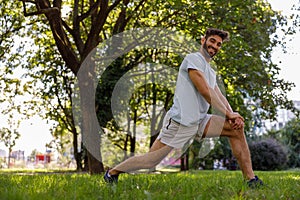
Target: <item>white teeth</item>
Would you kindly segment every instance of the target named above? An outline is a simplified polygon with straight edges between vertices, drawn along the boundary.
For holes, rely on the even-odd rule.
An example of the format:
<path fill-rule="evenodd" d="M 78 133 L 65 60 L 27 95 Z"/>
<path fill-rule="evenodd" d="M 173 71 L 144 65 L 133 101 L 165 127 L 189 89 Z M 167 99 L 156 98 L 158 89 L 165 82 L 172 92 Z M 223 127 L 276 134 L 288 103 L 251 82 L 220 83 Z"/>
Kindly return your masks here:
<path fill-rule="evenodd" d="M 208 48 L 210 49 L 214 52 L 216 52 L 216 50 L 215 50 L 211 47 Z"/>

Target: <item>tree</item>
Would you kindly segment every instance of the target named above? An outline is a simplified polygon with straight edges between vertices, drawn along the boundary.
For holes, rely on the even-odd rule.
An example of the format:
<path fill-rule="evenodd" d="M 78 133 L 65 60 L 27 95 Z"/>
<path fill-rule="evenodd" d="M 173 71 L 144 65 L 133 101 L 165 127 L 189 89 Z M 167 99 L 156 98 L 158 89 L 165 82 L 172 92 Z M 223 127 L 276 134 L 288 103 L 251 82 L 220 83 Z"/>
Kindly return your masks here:
<path fill-rule="evenodd" d="M 0 84 L 2 92 L 2 95 L 0 99 L 1 105 L 2 107 L 1 114 L 5 116 L 6 122 L 4 126 L 0 130 L 0 141 L 4 143 L 4 144 L 8 149 L 8 168 L 10 164 L 10 158 L 12 150 L 16 143 L 16 141 L 20 136 L 18 129 L 21 121 L 24 116 L 28 116 L 26 112 L 24 112 L 23 108 L 21 107 L 22 101 L 18 98 L 23 94 L 21 90 L 22 86 L 20 80 L 16 78 L 13 78 L 9 76 L 3 79 L 8 81 L 1 80 Z M 25 113 L 24 115 L 20 113 Z"/>
<path fill-rule="evenodd" d="M 8 169 L 10 166 L 10 159 L 13 147 L 15 146 L 16 142 L 16 141 L 20 136 L 20 134 L 17 129 L 19 128 L 20 121 L 15 119 L 14 120 L 13 114 L 9 114 L 9 118 L 7 120 L 7 127 L 2 127 L 0 130 L 0 141 L 4 143 L 4 144 L 8 149 Z"/>
<path fill-rule="evenodd" d="M 47 0 L 37 1 L 27 1 L 22 1 L 24 8 L 24 16 L 30 16 L 42 14 L 46 16 L 47 20 L 52 32 L 57 48 L 67 67 L 76 75 L 80 67 L 80 64 L 85 60 L 88 55 L 103 39 L 102 34 L 106 35 L 107 34 L 112 35 L 123 31 L 130 18 L 137 14 L 145 1 L 134 3 L 129 6 L 129 1 L 115 1 L 111 3 L 107 1 L 97 1 L 83 2 L 76 1 L 73 5 L 73 11 L 66 21 L 61 16 L 63 5 L 63 1 L 55 1 L 51 2 Z M 97 130 L 93 130 L 89 123 L 89 106 L 82 106 L 83 118 L 82 129 L 84 133 L 90 135 L 91 133 L 97 135 Z M 103 165 L 95 157 L 99 158 L 102 156 L 98 153 L 97 156 L 88 153 L 89 161 L 89 167 L 91 173 L 103 172 Z M 83 80 L 88 82 L 84 85 L 88 88 L 81 88 L 81 90 L 87 90 L 91 87 L 93 83 L 89 82 L 88 83 L 89 77 L 88 76 Z M 85 99 L 85 97 L 81 96 L 82 105 L 88 105 L 90 99 Z M 106 27 L 107 25 L 111 27 L 111 29 Z M 130 14 L 126 16 L 129 10 Z M 116 15 L 118 17 L 111 18 Z M 27 5 L 31 3 L 33 5 Z"/>
<path fill-rule="evenodd" d="M 82 152 L 79 152 L 78 141 L 74 142 L 74 135 L 72 131 L 69 127 L 65 126 L 68 125 L 67 120 L 64 116 L 59 116 L 61 117 L 57 119 L 57 125 L 55 125 L 51 131 L 52 136 L 53 138 L 46 146 L 47 148 L 52 149 L 56 149 L 59 154 L 60 160 L 62 160 L 66 158 L 68 163 L 72 161 L 69 159 L 73 157 L 73 156 L 69 156 L 70 155 L 74 155 L 74 157 L 76 164 L 77 171 L 81 171 L 85 169 L 87 166 L 85 165 L 87 164 L 82 162 Z M 59 119 L 64 117 L 65 122 Z M 77 147 L 76 151 L 73 147 Z M 64 155 L 68 155 L 67 157 Z"/>
<path fill-rule="evenodd" d="M 18 130 L 21 120 L 31 115 L 31 113 L 26 111 L 26 108 L 22 106 L 24 102 L 21 98 L 26 90 L 26 86 L 21 81 L 21 77 L 14 70 L 19 70 L 24 56 L 24 46 L 26 42 L 19 40 L 24 34 L 25 19 L 24 16 L 20 15 L 21 9 L 16 3 L 8 0 L 2 0 L 0 8 L 0 78 L 0 91 L 1 95 L 0 99 L 1 109 L 1 115 L 3 116 L 5 125 L 0 130 L 0 139 L 8 149 L 9 151 L 8 168 L 10 163 L 10 157 L 12 150 L 20 136 L 20 134 Z"/>

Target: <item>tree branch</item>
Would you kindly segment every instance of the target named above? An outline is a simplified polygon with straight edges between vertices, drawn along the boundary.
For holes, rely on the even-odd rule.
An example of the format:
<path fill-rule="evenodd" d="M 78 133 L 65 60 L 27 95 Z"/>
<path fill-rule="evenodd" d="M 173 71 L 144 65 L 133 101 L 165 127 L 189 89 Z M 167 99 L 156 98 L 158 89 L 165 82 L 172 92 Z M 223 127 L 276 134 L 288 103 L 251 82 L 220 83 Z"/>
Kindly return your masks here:
<path fill-rule="evenodd" d="M 137 13 L 141 6 L 142 7 L 144 4 L 145 2 L 146 4 L 147 0 L 143 0 L 141 1 L 140 1 L 138 5 L 137 5 L 132 13 L 133 13 L 132 15 L 128 16 L 129 17 L 125 20 L 128 22 L 133 16 L 136 16 L 134 14 Z"/>
<path fill-rule="evenodd" d="M 79 7 L 78 9 L 79 4 L 79 0 L 75 0 L 74 2 L 73 23 L 73 30 L 71 30 L 69 31 L 73 37 L 78 50 L 81 55 L 84 49 L 84 44 L 80 36 L 80 21 L 78 17 Z"/>
<path fill-rule="evenodd" d="M 109 5 L 108 12 L 108 13 L 112 11 L 121 1 L 122 0 L 116 0 L 110 7 Z"/>
<path fill-rule="evenodd" d="M 37 0 L 33 1 L 29 0 L 22 0 L 24 13 L 25 16 L 30 16 L 34 15 L 45 14 L 50 25 L 53 35 L 55 41 L 59 51 L 67 66 L 71 69 L 74 74 L 76 74 L 79 69 L 79 61 L 66 34 L 64 27 L 67 27 L 67 24 L 63 25 L 64 23 L 62 19 L 61 18 L 61 14 L 60 10 L 62 1 L 60 0 L 54 0 L 54 5 L 57 7 L 50 7 L 50 2 L 47 0 Z M 26 8 L 26 4 L 24 3 L 29 3 L 27 2 L 35 4 L 37 11 L 35 12 L 27 13 Z M 70 28 L 66 29 L 72 32 Z"/>
<path fill-rule="evenodd" d="M 84 49 L 82 56 L 82 59 L 86 59 L 84 58 L 98 45 L 101 40 L 100 35 L 101 30 L 102 30 L 107 18 L 109 13 L 108 10 L 108 2 L 107 0 L 103 0 L 101 1 L 100 2 L 100 9 L 96 16 L 96 17 L 92 22 L 90 33 L 88 34 L 88 38 L 85 44 Z"/>
<path fill-rule="evenodd" d="M 100 2 L 100 0 L 96 0 L 98 1 L 92 5 L 91 6 L 88 11 L 79 16 L 78 15 L 78 20 L 81 21 L 82 21 L 94 13 L 96 13 L 97 10 L 100 5 L 101 0 Z"/>

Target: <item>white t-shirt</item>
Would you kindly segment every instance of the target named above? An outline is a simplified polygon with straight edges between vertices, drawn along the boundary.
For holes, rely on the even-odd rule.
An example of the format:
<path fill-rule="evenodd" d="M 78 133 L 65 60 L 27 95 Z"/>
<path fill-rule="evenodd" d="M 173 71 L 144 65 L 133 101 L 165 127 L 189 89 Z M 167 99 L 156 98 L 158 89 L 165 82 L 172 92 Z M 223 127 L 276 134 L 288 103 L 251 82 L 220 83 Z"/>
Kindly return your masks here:
<path fill-rule="evenodd" d="M 184 59 L 180 66 L 176 86 L 175 93 L 173 101 L 173 105 L 169 111 L 170 117 L 175 121 L 185 126 L 191 126 L 199 124 L 201 119 L 205 117 L 209 109 L 210 105 L 198 91 L 190 79 L 188 73 L 188 69 L 195 69 L 203 72 L 207 82 L 211 88 L 214 88 L 216 84 L 216 74 L 215 72 L 201 54 L 200 52 L 196 52 L 187 55 Z"/>

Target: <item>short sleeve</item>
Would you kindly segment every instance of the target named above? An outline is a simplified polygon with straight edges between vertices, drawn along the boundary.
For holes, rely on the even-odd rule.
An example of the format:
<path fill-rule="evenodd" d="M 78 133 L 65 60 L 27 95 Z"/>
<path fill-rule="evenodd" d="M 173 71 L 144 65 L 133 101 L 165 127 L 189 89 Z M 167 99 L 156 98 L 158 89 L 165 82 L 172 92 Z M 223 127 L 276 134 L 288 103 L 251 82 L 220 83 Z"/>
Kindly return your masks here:
<path fill-rule="evenodd" d="M 203 58 L 194 53 L 195 54 L 190 54 L 186 56 L 186 62 L 187 70 L 190 69 L 194 69 L 202 71 L 200 72 L 205 72 L 206 64 L 206 63 Z"/>

